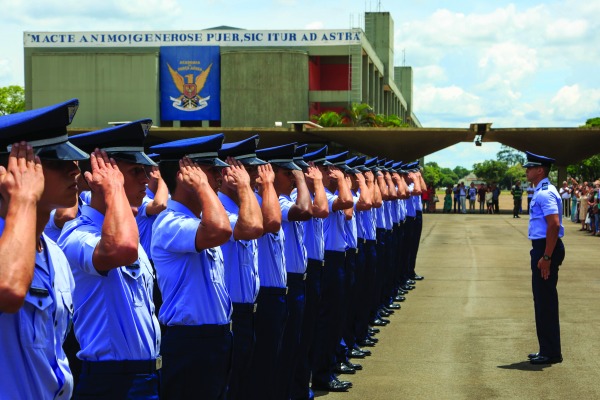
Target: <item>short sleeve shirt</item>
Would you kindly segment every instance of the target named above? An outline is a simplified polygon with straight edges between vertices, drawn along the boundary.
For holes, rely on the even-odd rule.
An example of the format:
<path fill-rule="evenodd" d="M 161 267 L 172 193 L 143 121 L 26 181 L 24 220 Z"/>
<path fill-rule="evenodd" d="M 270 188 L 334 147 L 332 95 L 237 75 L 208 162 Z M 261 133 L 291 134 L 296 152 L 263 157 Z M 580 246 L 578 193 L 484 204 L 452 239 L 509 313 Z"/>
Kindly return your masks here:
<path fill-rule="evenodd" d="M 287 285 L 287 278 L 286 263 L 284 251 L 284 245 L 285 235 L 282 227 L 278 232 L 265 234 L 257 240 L 258 246 L 259 275 L 261 286 L 268 287 L 285 288 Z M 256 193 L 260 205 L 263 199 Z"/>
<path fill-rule="evenodd" d="M 345 215 L 343 210 L 333 211 L 332 206 L 338 196 L 325 188 L 327 198 L 329 205 L 329 216 L 324 221 L 325 250 L 344 252 L 348 245 L 344 227 Z"/>
<path fill-rule="evenodd" d="M 545 217 L 556 213 L 559 217 L 560 228 L 558 237 L 561 238 L 564 236 L 564 228 L 562 224 L 562 201 L 555 187 L 549 181 L 547 177 L 539 182 L 535 189 L 534 195 L 530 204 L 530 216 L 528 237 L 532 240 L 546 238 L 547 223 Z"/>
<path fill-rule="evenodd" d="M 138 209 L 138 213 L 136 217 L 136 222 L 138 227 L 140 238 L 140 243 L 144 249 L 149 258 L 152 259 L 150 250 L 152 235 L 152 225 L 156 219 L 158 215 L 147 215 L 146 210 L 147 205 L 154 199 L 154 193 L 150 189 L 146 188 L 146 195 L 143 200 L 141 205 Z"/>
<path fill-rule="evenodd" d="M 292 273 L 305 273 L 307 266 L 307 253 L 304 244 L 304 224 L 300 221 L 290 221 L 288 215 L 290 208 L 294 205 L 296 200 L 295 195 L 289 196 L 281 194 L 279 199 L 282 215 L 282 227 L 285 236 L 284 249 L 286 268 L 287 272 Z"/>

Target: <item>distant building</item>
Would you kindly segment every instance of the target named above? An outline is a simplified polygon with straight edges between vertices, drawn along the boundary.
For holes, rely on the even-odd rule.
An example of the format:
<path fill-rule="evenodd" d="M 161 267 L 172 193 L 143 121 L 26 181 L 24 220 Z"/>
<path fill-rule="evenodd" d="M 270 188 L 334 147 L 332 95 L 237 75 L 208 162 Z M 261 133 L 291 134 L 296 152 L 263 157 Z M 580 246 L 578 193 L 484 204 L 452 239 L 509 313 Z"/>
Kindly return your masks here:
<path fill-rule="evenodd" d="M 485 181 L 479 178 L 473 173 L 472 172 L 467 175 L 459 180 L 459 182 L 464 182 L 465 186 L 470 186 L 471 183 L 474 183 L 476 185 L 478 185 L 482 183 L 486 183 Z"/>
<path fill-rule="evenodd" d="M 106 127 L 107 122 L 149 118 L 159 127 L 274 127 L 276 122 L 305 121 L 312 115 L 328 110 L 341 111 L 353 103 L 369 103 L 377 114 L 397 115 L 413 126 L 421 126 L 412 109 L 412 67 L 394 66 L 394 22 L 388 12 L 367 12 L 365 16 L 365 29 L 261 31 L 240 29 L 223 26 L 200 31 L 92 32 L 24 32 L 24 42 L 26 107 L 32 109 L 75 97 L 82 103 L 72 128 Z"/>

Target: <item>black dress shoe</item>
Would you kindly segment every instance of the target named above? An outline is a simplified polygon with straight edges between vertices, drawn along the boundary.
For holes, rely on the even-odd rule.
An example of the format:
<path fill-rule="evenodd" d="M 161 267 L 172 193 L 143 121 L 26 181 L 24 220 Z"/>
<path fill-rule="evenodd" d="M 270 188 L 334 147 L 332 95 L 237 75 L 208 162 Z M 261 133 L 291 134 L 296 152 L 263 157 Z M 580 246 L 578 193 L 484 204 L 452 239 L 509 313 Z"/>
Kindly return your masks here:
<path fill-rule="evenodd" d="M 371 356 L 371 351 L 367 349 L 364 349 L 360 348 L 356 343 L 353 349 L 358 351 L 362 353 L 366 356 Z"/>
<path fill-rule="evenodd" d="M 317 390 L 335 392 L 345 392 L 351 386 L 346 382 L 335 379 L 328 382 L 312 382 L 312 390 Z"/>
<path fill-rule="evenodd" d="M 414 280 L 410 279 L 405 282 L 409 285 L 415 285 L 416 283 Z"/>
<path fill-rule="evenodd" d="M 352 382 L 340 380 L 336 377 L 334 377 L 334 380 L 344 385 L 347 385 L 349 389 L 350 388 L 354 386 L 353 385 Z"/>
<path fill-rule="evenodd" d="M 412 290 L 416 287 L 406 284 L 405 284 L 401 286 L 402 289 L 406 291 Z"/>
<path fill-rule="evenodd" d="M 401 295 L 397 295 L 394 299 L 395 302 L 403 302 L 407 299 L 405 297 Z"/>
<path fill-rule="evenodd" d="M 402 308 L 401 307 L 399 304 L 392 303 L 387 306 L 386 307 L 386 308 L 394 310 L 398 310 Z"/>
<path fill-rule="evenodd" d="M 416 274 L 412 276 L 412 280 L 419 281 L 424 279 L 424 277 Z"/>
<path fill-rule="evenodd" d="M 350 367 L 344 363 L 337 363 L 335 369 L 335 373 L 340 374 L 355 374 L 356 372 L 356 370 Z"/>
<path fill-rule="evenodd" d="M 371 325 L 376 326 L 386 326 L 387 324 L 382 319 L 378 318 L 371 322 Z"/>
<path fill-rule="evenodd" d="M 389 311 L 384 309 L 380 309 L 379 311 L 378 309 L 378 314 L 380 315 L 380 319 L 382 317 L 388 317 L 393 314 L 391 313 L 393 312 L 389 312 Z"/>
<path fill-rule="evenodd" d="M 352 358 L 359 358 L 361 359 L 366 357 L 366 353 L 356 349 L 352 349 L 350 352 L 349 357 Z"/>
<path fill-rule="evenodd" d="M 379 320 L 383 322 L 383 323 L 387 325 L 388 324 L 390 323 L 390 320 L 385 318 L 381 318 L 380 316 Z"/>
<path fill-rule="evenodd" d="M 563 359 L 562 356 L 549 357 L 541 355 L 538 355 L 537 357 L 530 359 L 530 363 L 535 365 L 552 364 L 558 363 L 562 363 Z"/>
<path fill-rule="evenodd" d="M 375 346 L 375 342 L 374 342 L 369 339 L 363 339 L 365 340 L 358 341 L 357 344 L 362 347 L 373 347 Z"/>
<path fill-rule="evenodd" d="M 528 355 L 528 359 L 530 359 L 530 360 L 534 358 L 537 358 L 539 356 L 539 352 L 535 353 L 531 353 Z"/>
<path fill-rule="evenodd" d="M 355 371 L 362 370 L 363 368 L 361 364 L 356 364 L 349 361 L 345 361 L 344 364 L 349 367 L 355 370 Z"/>
<path fill-rule="evenodd" d="M 400 287 L 398 290 L 398 295 L 405 295 L 409 292 L 405 290 L 404 290 Z"/>
<path fill-rule="evenodd" d="M 368 335 L 367 339 L 375 343 L 378 343 L 379 341 L 380 340 L 376 338 L 369 335 Z"/>

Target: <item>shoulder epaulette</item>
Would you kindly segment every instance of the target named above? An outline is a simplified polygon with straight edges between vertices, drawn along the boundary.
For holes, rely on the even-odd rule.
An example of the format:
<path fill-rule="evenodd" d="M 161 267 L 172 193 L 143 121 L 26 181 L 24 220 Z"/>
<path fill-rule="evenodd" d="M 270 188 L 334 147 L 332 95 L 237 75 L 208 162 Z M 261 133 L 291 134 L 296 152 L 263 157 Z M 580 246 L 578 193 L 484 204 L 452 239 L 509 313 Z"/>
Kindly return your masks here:
<path fill-rule="evenodd" d="M 545 181 L 542 185 L 541 189 L 544 190 L 548 190 L 548 183 L 546 182 Z"/>

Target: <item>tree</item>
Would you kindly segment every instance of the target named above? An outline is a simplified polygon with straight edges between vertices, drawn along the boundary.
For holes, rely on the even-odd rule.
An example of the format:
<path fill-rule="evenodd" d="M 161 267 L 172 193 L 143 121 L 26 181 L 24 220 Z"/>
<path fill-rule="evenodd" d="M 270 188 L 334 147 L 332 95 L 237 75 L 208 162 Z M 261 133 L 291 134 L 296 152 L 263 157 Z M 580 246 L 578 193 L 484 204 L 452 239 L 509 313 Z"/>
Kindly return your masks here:
<path fill-rule="evenodd" d="M 453 170 L 457 177 L 457 179 L 461 179 L 469 174 L 471 171 L 470 172 L 467 168 L 460 166 L 456 166 Z"/>
<path fill-rule="evenodd" d="M 594 117 L 596 118 L 591 118 L 587 120 L 584 126 L 585 127 L 600 127 L 600 117 Z"/>
<path fill-rule="evenodd" d="M 509 167 L 506 172 L 505 178 L 503 182 L 502 181 L 503 185 L 509 188 L 513 186 L 516 181 L 526 182 L 526 175 L 525 170 L 520 163 L 514 165 Z"/>
<path fill-rule="evenodd" d="M 502 144 L 500 152 L 499 150 L 496 157 L 498 161 L 502 161 L 506 162 L 508 166 L 513 166 L 517 164 L 524 164 L 525 160 L 525 154 L 511 147 Z"/>
<path fill-rule="evenodd" d="M 429 162 L 424 166 L 423 173 L 423 178 L 427 184 L 433 183 L 433 185 L 437 187 L 442 176 L 439 166 L 434 162 Z"/>
<path fill-rule="evenodd" d="M 490 160 L 486 160 L 481 163 L 477 163 L 473 165 L 473 171 L 479 178 L 484 180 L 489 183 L 500 183 L 505 177 L 508 167 L 507 163 L 503 161 Z"/>
<path fill-rule="evenodd" d="M 326 127 L 338 127 L 343 126 L 343 119 L 341 115 L 334 111 L 326 111 L 319 115 L 313 115 L 311 118 L 314 122 L 321 126 Z"/>
<path fill-rule="evenodd" d="M 376 125 L 376 116 L 373 111 L 372 107 L 365 103 L 352 103 L 350 107 L 343 112 L 344 120 L 344 124 L 348 126 L 359 127 L 371 127 Z"/>
<path fill-rule="evenodd" d="M 24 91 L 23 87 L 12 85 L 14 86 L 2 87 L 0 89 L 0 115 L 6 115 L 15 113 L 25 111 L 25 100 Z"/>
<path fill-rule="evenodd" d="M 453 186 L 457 183 L 459 178 L 455 172 L 452 169 L 448 168 L 441 168 L 440 171 L 441 173 L 440 186 L 446 187 L 449 186 Z"/>
<path fill-rule="evenodd" d="M 600 177 L 600 155 L 594 155 L 575 164 L 570 165 L 567 167 L 567 171 L 568 175 L 574 177 L 579 180 L 584 181 L 593 181 Z"/>

